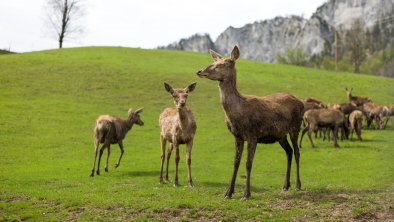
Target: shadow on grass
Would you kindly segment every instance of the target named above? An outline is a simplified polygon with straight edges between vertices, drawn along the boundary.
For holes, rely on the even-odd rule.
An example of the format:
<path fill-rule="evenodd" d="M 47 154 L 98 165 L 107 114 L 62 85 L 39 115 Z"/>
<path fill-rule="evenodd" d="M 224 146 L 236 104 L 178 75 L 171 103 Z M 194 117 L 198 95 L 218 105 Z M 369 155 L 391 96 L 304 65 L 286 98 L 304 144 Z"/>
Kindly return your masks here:
<path fill-rule="evenodd" d="M 158 177 L 160 175 L 160 171 L 156 170 L 150 170 L 152 171 L 147 170 L 149 171 L 129 171 L 120 173 L 118 177 Z"/>
<path fill-rule="evenodd" d="M 222 189 L 224 193 L 227 189 L 229 185 L 229 183 L 219 182 L 212 182 L 202 181 L 204 182 L 200 182 L 201 186 L 206 186 L 206 187 Z M 262 187 L 258 187 L 250 185 L 251 192 L 256 192 L 261 193 L 266 192 L 269 190 L 267 189 Z M 245 184 L 240 184 L 236 183 L 235 188 L 236 191 L 241 192 L 241 191 L 243 192 L 245 188 Z"/>

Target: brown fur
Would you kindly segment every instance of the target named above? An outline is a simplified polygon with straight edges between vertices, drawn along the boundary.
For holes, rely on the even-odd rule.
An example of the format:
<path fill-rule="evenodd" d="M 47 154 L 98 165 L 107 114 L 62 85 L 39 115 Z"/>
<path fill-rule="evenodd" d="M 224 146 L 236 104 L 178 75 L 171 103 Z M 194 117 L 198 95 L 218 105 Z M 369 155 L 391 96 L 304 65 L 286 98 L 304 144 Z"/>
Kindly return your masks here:
<path fill-rule="evenodd" d="M 166 147 L 166 141 L 170 141 L 170 147 L 168 150 L 166 172 L 165 180 L 168 181 L 168 171 L 169 161 L 173 148 L 175 148 L 175 165 L 176 167 L 174 181 L 174 186 L 178 186 L 178 174 L 179 152 L 179 144 L 186 144 L 187 147 L 186 152 L 186 160 L 188 172 L 188 185 L 193 187 L 191 172 L 191 154 L 194 136 L 196 131 L 196 123 L 192 111 L 186 106 L 186 102 L 188 93 L 193 91 L 196 85 L 196 82 L 183 89 L 174 89 L 165 82 L 165 89 L 172 95 L 176 108 L 166 108 L 160 115 L 159 121 L 161 132 L 160 131 L 161 153 L 161 163 L 160 182 L 163 182 L 163 169 Z"/>
<path fill-rule="evenodd" d="M 228 128 L 235 138 L 235 152 L 233 176 L 228 189 L 224 197 L 229 198 L 233 195 L 236 177 L 245 141 L 248 143 L 248 150 L 246 166 L 247 171 L 246 178 L 246 188 L 243 199 L 248 199 L 250 196 L 250 175 L 255 151 L 257 143 L 275 143 L 277 140 L 286 152 L 287 156 L 287 170 L 283 189 L 286 190 L 290 188 L 290 173 L 292 158 L 292 148 L 287 140 L 287 134 L 290 134 L 291 141 L 293 145 L 297 169 L 296 189 L 301 189 L 301 182 L 299 176 L 299 150 L 297 140 L 300 128 L 304 106 L 302 101 L 292 95 L 285 93 L 279 93 L 262 97 L 250 95 L 243 95 L 238 92 L 236 85 L 236 76 L 235 63 L 239 56 L 239 49 L 235 45 L 230 57 L 225 58 L 211 50 L 211 55 L 214 59 L 214 63 L 198 71 L 197 76 L 219 81 L 220 96 L 222 105 L 225 112 L 225 117 Z"/>
<path fill-rule="evenodd" d="M 391 104 L 385 107 L 387 107 L 387 114 L 385 123 L 384 128 L 386 128 L 388 121 L 391 120 L 392 127 L 394 128 L 394 126 L 393 121 L 391 116 L 394 116 L 394 104 Z"/>
<path fill-rule="evenodd" d="M 373 119 L 370 116 L 371 111 L 375 108 L 375 107 L 374 103 L 370 102 L 368 102 L 364 104 L 363 105 L 361 108 L 361 112 L 362 110 L 363 114 L 366 118 L 367 123 L 367 127 L 370 127 L 371 124 Z"/>
<path fill-rule="evenodd" d="M 388 116 L 389 111 L 387 107 L 385 106 L 375 106 L 369 113 L 369 117 L 370 119 L 375 121 L 375 128 L 378 129 L 382 129 L 384 125 L 384 117 Z"/>
<path fill-rule="evenodd" d="M 351 128 L 351 139 L 353 136 L 353 131 L 356 131 L 357 136 L 360 141 L 362 140 L 361 135 L 361 131 L 363 119 L 363 115 L 361 111 L 357 110 L 354 110 L 349 116 L 349 120 Z"/>
<path fill-rule="evenodd" d="M 306 124 L 306 126 L 302 132 L 300 142 L 300 148 L 302 145 L 302 140 L 304 135 L 308 130 L 308 136 L 311 143 L 312 147 L 315 147 L 311 137 L 311 133 L 318 129 L 318 127 L 327 127 L 333 129 L 334 145 L 335 147 L 339 147 L 337 142 L 338 132 L 339 127 L 347 127 L 344 114 L 340 110 L 333 109 L 327 108 L 329 109 L 316 109 L 305 112 L 303 118 Z"/>
<path fill-rule="evenodd" d="M 134 123 L 141 126 L 144 124 L 139 115 L 143 110 L 142 108 L 134 112 L 130 108 L 128 112 L 128 117 L 125 121 L 117 117 L 108 115 L 101 115 L 97 118 L 96 123 L 94 130 L 94 144 L 95 148 L 94 153 L 94 158 L 92 170 L 90 176 L 93 177 L 94 175 L 95 166 L 99 144 L 103 144 L 102 149 L 101 147 L 100 152 L 97 169 L 97 175 L 101 174 L 100 173 L 100 163 L 103 152 L 107 147 L 107 158 L 105 168 L 105 172 L 108 172 L 108 161 L 110 154 L 110 144 L 114 144 L 118 143 L 121 153 L 117 163 L 115 165 L 116 169 L 120 164 L 120 162 L 124 152 L 123 145 L 123 140 L 128 132 L 133 127 Z"/>
<path fill-rule="evenodd" d="M 312 103 L 316 104 L 319 108 L 325 108 L 325 106 L 323 102 L 322 101 L 322 100 L 312 97 L 307 97 L 303 100 L 305 105 L 305 103 Z"/>
<path fill-rule="evenodd" d="M 349 102 L 354 104 L 356 106 L 361 106 L 366 103 L 368 102 L 372 102 L 372 100 L 371 99 L 367 97 L 353 96 L 352 97 L 352 92 L 353 88 L 350 88 L 349 91 L 346 87 L 345 89 L 346 91 L 348 96 Z"/>
<path fill-rule="evenodd" d="M 356 106 L 352 103 L 343 103 L 339 104 L 335 104 L 335 109 L 337 109 L 341 111 L 341 112 L 345 114 L 345 116 L 348 115 L 355 110 L 359 110 L 360 108 Z"/>

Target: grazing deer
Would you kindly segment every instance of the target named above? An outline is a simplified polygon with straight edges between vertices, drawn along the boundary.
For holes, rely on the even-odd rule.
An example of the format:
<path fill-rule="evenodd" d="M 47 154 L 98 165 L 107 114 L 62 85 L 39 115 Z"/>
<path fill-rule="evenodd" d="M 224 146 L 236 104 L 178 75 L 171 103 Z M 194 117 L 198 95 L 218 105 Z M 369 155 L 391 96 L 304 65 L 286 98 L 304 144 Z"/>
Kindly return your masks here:
<path fill-rule="evenodd" d="M 353 88 L 350 88 L 349 91 L 346 87 L 345 89 L 346 91 L 348 96 L 349 102 L 354 104 L 356 106 L 364 106 L 362 105 L 368 102 L 372 102 L 372 100 L 367 97 L 352 96 L 352 92 Z"/>
<path fill-rule="evenodd" d="M 107 147 L 107 158 L 105 168 L 105 172 L 108 172 L 108 162 L 110 154 L 110 144 L 114 144 L 118 143 L 121 152 L 118 161 L 115 165 L 115 168 L 119 167 L 120 163 L 122 157 L 124 152 L 123 145 L 123 141 L 128 131 L 130 131 L 133 125 L 135 124 L 143 126 L 144 124 L 139 115 L 143 110 L 143 107 L 133 112 L 131 108 L 128 111 L 128 118 L 125 120 L 120 119 L 120 118 L 108 115 L 101 115 L 96 119 L 96 125 L 94 129 L 94 143 L 95 147 L 94 154 L 94 160 L 92 170 L 90 176 L 93 177 L 94 173 L 97 155 L 99 144 L 103 144 L 100 150 L 96 175 L 100 175 L 100 163 L 103 152 Z"/>
<path fill-rule="evenodd" d="M 176 108 L 167 108 L 160 114 L 159 122 L 161 131 L 160 135 L 161 151 L 161 161 L 160 182 L 163 182 L 163 168 L 165 157 L 166 145 L 166 141 L 171 142 L 170 147 L 168 150 L 167 158 L 166 175 L 165 180 L 168 181 L 168 171 L 169 161 L 173 148 L 175 148 L 175 175 L 173 184 L 176 188 L 178 185 L 178 174 L 179 152 L 179 144 L 186 144 L 186 159 L 188 174 L 188 186 L 192 187 L 193 185 L 191 173 L 191 154 L 194 136 L 196 131 L 196 123 L 192 112 L 186 105 L 188 93 L 192 92 L 196 88 L 196 83 L 191 84 L 187 87 L 183 89 L 173 89 L 169 84 L 165 83 L 164 84 L 166 91 L 170 93 L 173 98 Z"/>
<path fill-rule="evenodd" d="M 231 198 L 234 191 L 234 187 L 245 141 L 248 143 L 247 148 L 248 152 L 246 166 L 246 189 L 242 199 L 245 200 L 249 198 L 251 194 L 250 189 L 250 178 L 253 160 L 257 144 L 262 143 L 268 144 L 278 141 L 287 154 L 287 169 L 283 189 L 287 191 L 290 187 L 290 174 L 292 159 L 292 148 L 287 140 L 287 134 L 290 134 L 290 138 L 293 145 L 297 171 L 296 188 L 301 189 L 301 183 L 299 173 L 299 163 L 300 155 L 297 140 L 300 129 L 304 107 L 303 102 L 294 96 L 286 93 L 279 93 L 261 97 L 250 95 L 243 95 L 237 90 L 236 83 L 236 73 L 235 64 L 240 55 L 239 49 L 236 45 L 232 51 L 230 57 L 224 57 L 210 49 L 210 53 L 214 61 L 212 64 L 196 72 L 196 74 L 200 77 L 218 81 L 221 101 L 225 114 L 226 123 L 229 130 L 233 135 L 235 139 L 235 153 L 233 175 L 228 189 L 224 198 Z"/>

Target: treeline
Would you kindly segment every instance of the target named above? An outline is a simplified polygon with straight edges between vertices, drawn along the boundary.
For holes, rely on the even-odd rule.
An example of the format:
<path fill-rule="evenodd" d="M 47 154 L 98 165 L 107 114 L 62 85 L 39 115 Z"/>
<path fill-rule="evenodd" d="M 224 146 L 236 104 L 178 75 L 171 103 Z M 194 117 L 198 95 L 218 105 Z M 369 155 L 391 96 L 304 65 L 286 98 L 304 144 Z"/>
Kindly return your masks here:
<path fill-rule="evenodd" d="M 326 41 L 325 50 L 320 54 L 310 56 L 306 53 L 299 49 L 289 49 L 277 57 L 277 63 L 289 64 L 313 67 L 331 70 L 343 71 L 359 73 L 368 73 L 391 77 L 394 77 L 394 8 L 391 15 L 383 16 L 370 28 L 364 28 L 367 26 L 360 20 L 355 20 L 350 29 L 345 29 L 342 27 L 338 27 L 337 30 L 332 29 L 332 41 Z"/>

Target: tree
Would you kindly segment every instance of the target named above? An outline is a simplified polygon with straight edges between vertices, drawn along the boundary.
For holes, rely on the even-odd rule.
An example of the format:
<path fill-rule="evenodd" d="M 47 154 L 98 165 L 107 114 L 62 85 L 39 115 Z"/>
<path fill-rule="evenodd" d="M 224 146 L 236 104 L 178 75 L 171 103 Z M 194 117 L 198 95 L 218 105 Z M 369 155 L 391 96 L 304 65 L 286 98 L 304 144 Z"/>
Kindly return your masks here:
<path fill-rule="evenodd" d="M 55 31 L 57 39 L 59 43 L 59 48 L 62 48 L 64 40 L 73 35 L 71 34 L 77 34 L 83 32 L 82 26 L 77 25 L 77 21 L 84 15 L 83 5 L 82 4 L 82 0 L 48 0 L 46 5 L 48 14 L 47 15 L 48 22 L 49 28 Z"/>
<path fill-rule="evenodd" d="M 353 24 L 351 29 L 349 29 L 346 33 L 346 38 L 347 46 L 349 49 L 351 53 L 351 63 L 354 64 L 354 71 L 355 73 L 359 73 L 361 64 L 363 63 L 366 58 L 366 53 L 364 48 L 365 36 L 362 23 L 361 20 L 356 20 Z"/>
<path fill-rule="evenodd" d="M 283 64 L 289 64 L 301 66 L 305 66 L 308 62 L 308 55 L 300 49 L 296 48 L 289 48 L 282 54 L 277 56 L 277 62 Z"/>

